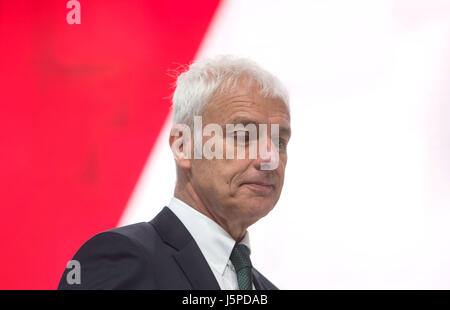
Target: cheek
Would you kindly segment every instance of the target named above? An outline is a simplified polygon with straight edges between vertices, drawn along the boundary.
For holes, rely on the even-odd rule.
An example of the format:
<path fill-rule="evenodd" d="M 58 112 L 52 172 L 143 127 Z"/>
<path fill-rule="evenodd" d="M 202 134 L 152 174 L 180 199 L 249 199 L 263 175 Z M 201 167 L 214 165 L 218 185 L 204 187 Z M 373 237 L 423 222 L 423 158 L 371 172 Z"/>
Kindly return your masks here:
<path fill-rule="evenodd" d="M 214 180 L 216 177 L 215 169 L 214 165 L 212 165 L 211 161 L 202 159 L 203 160 L 194 160 L 192 167 L 192 176 L 193 182 L 201 185 L 200 189 L 201 188 L 205 188 L 205 189 L 209 187 L 213 184 Z"/>
<path fill-rule="evenodd" d="M 208 187 L 210 187 L 219 188 L 221 192 L 224 188 L 228 187 L 232 184 L 237 171 L 238 171 L 235 166 L 231 161 L 218 159 L 208 160 L 204 159 L 202 163 L 196 168 L 200 172 L 195 176 L 198 178 L 202 178 L 201 183 Z"/>
<path fill-rule="evenodd" d="M 229 191 L 232 193 L 236 191 L 241 181 L 241 177 L 245 172 L 248 168 L 249 164 L 247 160 L 240 160 L 234 159 L 236 160 L 218 160 L 217 169 L 217 174 L 220 175 L 223 186 L 227 186 Z"/>
<path fill-rule="evenodd" d="M 278 192 L 281 192 L 284 182 L 285 175 L 286 161 L 280 161 L 280 164 L 277 170 L 278 180 L 279 181 Z"/>

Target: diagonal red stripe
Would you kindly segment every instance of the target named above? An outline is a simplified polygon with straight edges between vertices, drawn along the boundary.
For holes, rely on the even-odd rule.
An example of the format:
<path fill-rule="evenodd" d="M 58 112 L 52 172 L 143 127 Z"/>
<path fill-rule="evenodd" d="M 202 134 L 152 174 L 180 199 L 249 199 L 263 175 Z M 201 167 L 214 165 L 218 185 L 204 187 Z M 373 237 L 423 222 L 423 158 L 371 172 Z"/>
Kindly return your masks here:
<path fill-rule="evenodd" d="M 81 1 L 81 25 L 68 25 L 65 18 L 67 11 L 64 1 L 4 1 L 0 3 L 0 88 L 1 114 L 0 193 L 2 209 L 0 228 L 2 241 L 0 257 L 0 289 L 54 289 L 65 266 L 80 244 L 95 233 L 114 227 L 119 219 L 169 110 L 169 100 L 171 79 L 167 74 L 167 69 L 192 61 L 219 1 L 143 1 Z"/>

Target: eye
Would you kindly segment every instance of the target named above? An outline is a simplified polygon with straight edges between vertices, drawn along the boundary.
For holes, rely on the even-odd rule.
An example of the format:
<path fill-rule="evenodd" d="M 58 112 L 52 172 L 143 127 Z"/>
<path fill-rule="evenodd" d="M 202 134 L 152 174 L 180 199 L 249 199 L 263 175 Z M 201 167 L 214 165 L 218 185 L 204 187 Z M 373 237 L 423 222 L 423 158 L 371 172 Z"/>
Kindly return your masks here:
<path fill-rule="evenodd" d="M 287 146 L 287 143 L 285 141 L 281 140 L 279 140 L 278 146 L 279 144 L 279 149 L 284 150 L 286 150 Z"/>

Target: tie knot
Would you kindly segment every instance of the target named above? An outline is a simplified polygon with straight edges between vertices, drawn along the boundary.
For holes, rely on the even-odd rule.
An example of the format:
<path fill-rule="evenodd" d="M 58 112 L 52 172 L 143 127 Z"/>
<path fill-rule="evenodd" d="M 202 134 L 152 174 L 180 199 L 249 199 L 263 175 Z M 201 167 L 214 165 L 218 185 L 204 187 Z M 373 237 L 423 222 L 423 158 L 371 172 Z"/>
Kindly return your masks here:
<path fill-rule="evenodd" d="M 236 271 L 237 272 L 244 268 L 250 267 L 251 268 L 252 266 L 250 258 L 250 251 L 248 247 L 242 244 L 236 244 L 233 249 L 231 254 L 230 259 Z"/>

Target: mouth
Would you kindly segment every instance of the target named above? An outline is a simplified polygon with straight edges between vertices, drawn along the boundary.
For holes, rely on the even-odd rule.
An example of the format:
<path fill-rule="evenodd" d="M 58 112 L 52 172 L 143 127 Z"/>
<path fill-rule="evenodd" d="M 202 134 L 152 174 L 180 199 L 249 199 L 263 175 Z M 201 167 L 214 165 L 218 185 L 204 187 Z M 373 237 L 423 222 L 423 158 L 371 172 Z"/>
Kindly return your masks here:
<path fill-rule="evenodd" d="M 254 191 L 256 191 L 262 193 L 267 193 L 271 191 L 275 188 L 274 185 L 268 183 L 260 182 L 247 182 L 240 185 L 243 186 L 244 186 Z"/>

